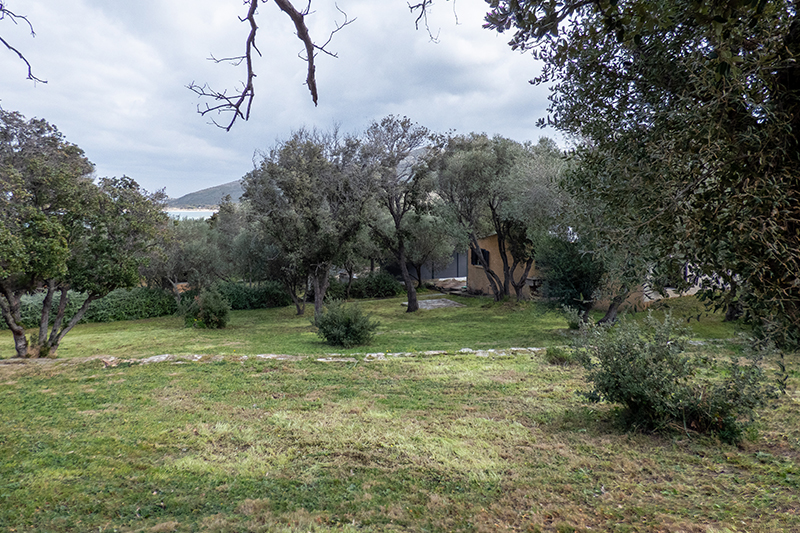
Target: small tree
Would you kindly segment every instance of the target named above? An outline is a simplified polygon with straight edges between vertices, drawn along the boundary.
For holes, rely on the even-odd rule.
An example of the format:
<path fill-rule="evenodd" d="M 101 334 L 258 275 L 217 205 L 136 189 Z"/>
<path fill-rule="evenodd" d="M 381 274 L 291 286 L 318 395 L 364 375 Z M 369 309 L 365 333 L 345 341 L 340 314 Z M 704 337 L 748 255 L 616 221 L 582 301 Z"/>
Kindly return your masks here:
<path fill-rule="evenodd" d="M 546 297 L 554 299 L 563 305 L 579 309 L 583 320 L 586 320 L 595 300 L 595 295 L 599 287 L 604 274 L 603 266 L 590 251 L 582 249 L 581 242 L 577 240 L 571 240 L 552 235 L 546 235 L 541 238 L 537 246 L 536 260 L 544 279 L 543 291 Z"/>

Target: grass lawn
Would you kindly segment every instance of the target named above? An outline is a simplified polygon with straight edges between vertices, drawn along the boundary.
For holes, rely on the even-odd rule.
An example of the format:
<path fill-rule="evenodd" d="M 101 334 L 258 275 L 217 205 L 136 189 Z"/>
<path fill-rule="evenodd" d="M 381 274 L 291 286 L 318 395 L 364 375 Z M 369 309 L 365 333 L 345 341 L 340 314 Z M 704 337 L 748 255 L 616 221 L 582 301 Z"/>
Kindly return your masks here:
<path fill-rule="evenodd" d="M 453 353 L 464 346 L 476 349 L 567 344 L 563 318 L 540 308 L 467 299 L 468 307 L 404 314 L 397 299 L 362 303 L 384 323 L 373 345 L 353 351 L 450 350 L 449 355 L 394 357 L 374 362 L 322 363 L 311 357 L 298 361 L 243 359 L 238 354 L 281 353 L 314 355 L 333 351 L 314 336 L 306 319 L 292 318 L 290 309 L 233 313 L 233 328 L 218 333 L 184 329 L 175 318 L 80 326 L 66 337 L 59 360 L 0 365 L 0 531 L 68 531 L 128 532 L 353 531 L 636 531 L 743 532 L 800 531 L 800 428 L 798 356 L 789 357 L 789 392 L 762 412 L 757 428 L 739 448 L 696 435 L 627 433 L 618 427 L 612 405 L 586 403 L 575 392 L 586 387 L 581 368 L 548 365 L 540 351 L 483 357 Z M 123 364 L 106 368 L 101 361 L 75 358 L 100 353 L 125 358 L 167 353 L 227 355 L 194 363 Z M 706 316 L 708 337 L 730 337 L 734 330 Z M 726 341 L 693 348 L 731 354 L 737 346 Z M 0 348 L 8 355 L 10 335 L 1 333 Z"/>

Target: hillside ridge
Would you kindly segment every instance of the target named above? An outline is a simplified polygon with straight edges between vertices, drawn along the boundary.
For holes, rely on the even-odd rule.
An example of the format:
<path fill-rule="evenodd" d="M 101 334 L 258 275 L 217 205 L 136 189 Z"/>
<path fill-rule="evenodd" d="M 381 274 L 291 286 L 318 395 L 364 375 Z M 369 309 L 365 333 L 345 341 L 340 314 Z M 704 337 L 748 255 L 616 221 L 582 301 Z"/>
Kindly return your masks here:
<path fill-rule="evenodd" d="M 226 195 L 230 195 L 233 202 L 238 203 L 243 193 L 241 180 L 236 180 L 231 182 L 189 193 L 178 198 L 171 198 L 167 200 L 167 206 L 171 208 L 185 209 L 198 208 L 212 208 L 217 206 L 222 198 Z"/>

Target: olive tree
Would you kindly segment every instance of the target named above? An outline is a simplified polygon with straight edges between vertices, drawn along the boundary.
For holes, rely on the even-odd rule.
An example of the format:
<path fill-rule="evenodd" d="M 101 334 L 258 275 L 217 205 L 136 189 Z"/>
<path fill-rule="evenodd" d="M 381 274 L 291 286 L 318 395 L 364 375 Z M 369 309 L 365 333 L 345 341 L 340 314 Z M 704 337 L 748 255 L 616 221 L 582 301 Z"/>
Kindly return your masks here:
<path fill-rule="evenodd" d="M 288 140 L 279 143 L 263 156 L 257 168 L 246 175 L 243 180 L 245 192 L 243 198 L 250 203 L 254 214 L 273 245 L 280 249 L 282 262 L 291 267 L 293 278 L 307 274 L 313 283 L 316 313 L 321 312 L 325 294 L 328 288 L 330 271 L 350 242 L 356 240 L 365 221 L 364 215 L 370 193 L 366 185 L 366 174 L 359 158 L 359 140 L 352 138 L 342 138 L 335 132 L 325 134 L 298 129 Z M 298 306 L 298 314 L 302 314 L 302 309 Z"/>
<path fill-rule="evenodd" d="M 411 224 L 414 216 L 425 211 L 429 206 L 434 183 L 430 169 L 427 149 L 431 138 L 428 130 L 405 117 L 387 116 L 379 122 L 374 122 L 365 133 L 362 154 L 370 176 L 369 189 L 374 192 L 378 212 L 371 218 L 370 227 L 377 242 L 391 254 L 400 267 L 408 298 L 407 313 L 419 310 L 416 289 L 408 270 L 408 250 L 411 237 Z"/>
<path fill-rule="evenodd" d="M 800 95 L 796 89 L 800 84 L 800 19 L 795 2 L 787 0 L 763 1 L 738 0 L 716 3 L 673 0 L 657 3 L 635 0 L 586 2 L 582 0 L 566 0 L 562 2 L 492 0 L 486 24 L 499 31 L 513 30 L 512 48 L 531 51 L 545 63 L 544 75 L 536 81 L 552 83 L 549 123 L 585 142 L 578 148 L 581 160 L 594 168 L 572 187 L 602 199 L 619 220 L 617 239 L 635 244 L 643 233 L 662 258 L 690 263 L 716 295 L 735 285 L 741 290 L 743 307 L 759 327 L 774 328 L 777 341 L 800 342 L 800 180 Z"/>
<path fill-rule="evenodd" d="M 544 138 L 537 144 L 522 144 L 500 137 L 490 138 L 483 134 L 474 134 L 449 137 L 443 145 L 438 164 L 438 193 L 468 241 L 470 250 L 484 271 L 496 300 L 509 296 L 512 286 L 519 300 L 535 258 L 534 238 L 538 233 L 546 232 L 555 224 L 563 202 L 556 183 L 563 165 L 562 154 L 553 141 Z M 479 238 L 490 233 L 496 234 L 503 272 L 495 272 L 480 251 Z"/>

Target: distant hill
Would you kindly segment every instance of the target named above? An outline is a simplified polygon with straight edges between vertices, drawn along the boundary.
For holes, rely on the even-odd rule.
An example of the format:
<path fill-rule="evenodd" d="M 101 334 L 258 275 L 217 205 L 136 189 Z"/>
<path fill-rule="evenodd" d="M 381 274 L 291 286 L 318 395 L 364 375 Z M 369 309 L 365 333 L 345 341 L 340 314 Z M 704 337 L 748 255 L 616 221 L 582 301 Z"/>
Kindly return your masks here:
<path fill-rule="evenodd" d="M 239 202 L 243 192 L 241 180 L 235 181 L 187 194 L 176 199 L 169 199 L 167 202 L 168 207 L 188 209 L 189 208 L 209 208 L 218 205 L 221 199 L 226 195 L 230 195 L 233 202 Z"/>

